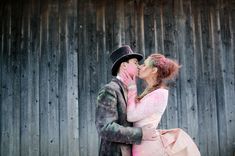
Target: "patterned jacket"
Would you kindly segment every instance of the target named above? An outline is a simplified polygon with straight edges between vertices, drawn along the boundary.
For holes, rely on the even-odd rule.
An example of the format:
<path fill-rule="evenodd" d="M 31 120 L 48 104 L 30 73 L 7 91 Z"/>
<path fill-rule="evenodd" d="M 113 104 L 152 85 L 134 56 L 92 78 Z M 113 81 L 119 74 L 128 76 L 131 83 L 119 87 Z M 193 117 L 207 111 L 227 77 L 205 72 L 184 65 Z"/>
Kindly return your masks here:
<path fill-rule="evenodd" d="M 126 106 L 127 92 L 122 82 L 115 77 L 111 82 L 107 84 L 99 91 L 97 99 L 96 116 L 96 127 L 98 132 L 101 139 L 99 152 L 99 156 L 131 156 L 131 144 L 140 144 L 142 137 L 142 132 L 141 128 L 136 128 L 132 127 L 132 123 L 127 122 Z"/>

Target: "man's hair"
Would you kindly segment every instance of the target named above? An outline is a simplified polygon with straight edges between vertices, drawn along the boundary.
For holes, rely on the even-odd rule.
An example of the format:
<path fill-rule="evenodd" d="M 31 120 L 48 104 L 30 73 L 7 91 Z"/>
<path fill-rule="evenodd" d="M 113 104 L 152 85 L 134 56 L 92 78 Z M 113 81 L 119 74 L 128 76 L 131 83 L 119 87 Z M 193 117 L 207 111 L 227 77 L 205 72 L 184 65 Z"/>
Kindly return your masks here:
<path fill-rule="evenodd" d="M 123 62 L 129 63 L 129 60 L 133 58 L 131 58 L 129 59 L 124 61 L 120 63 L 119 68 L 118 66 L 117 75 L 119 73 L 121 65 Z"/>

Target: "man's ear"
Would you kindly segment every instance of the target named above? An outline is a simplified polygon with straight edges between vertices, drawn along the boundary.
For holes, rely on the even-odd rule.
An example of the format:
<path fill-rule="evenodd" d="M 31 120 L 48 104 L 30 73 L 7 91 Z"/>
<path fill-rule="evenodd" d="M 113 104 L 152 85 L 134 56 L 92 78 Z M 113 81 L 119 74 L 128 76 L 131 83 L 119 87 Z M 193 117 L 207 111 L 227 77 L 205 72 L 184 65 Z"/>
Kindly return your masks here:
<path fill-rule="evenodd" d="M 126 69 L 127 67 L 127 63 L 126 62 L 122 62 L 120 66 L 122 69 Z"/>

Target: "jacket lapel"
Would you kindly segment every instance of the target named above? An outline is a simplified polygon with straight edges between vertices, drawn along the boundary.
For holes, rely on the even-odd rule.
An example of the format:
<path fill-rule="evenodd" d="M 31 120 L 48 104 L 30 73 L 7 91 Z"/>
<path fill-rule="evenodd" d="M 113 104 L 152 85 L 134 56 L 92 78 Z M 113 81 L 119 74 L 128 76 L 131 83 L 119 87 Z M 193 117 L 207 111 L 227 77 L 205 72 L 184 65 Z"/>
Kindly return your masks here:
<path fill-rule="evenodd" d="M 120 89 L 126 104 L 127 104 L 127 90 L 124 85 L 119 79 L 115 78 L 113 78 L 113 81 L 117 83 L 120 87 Z"/>

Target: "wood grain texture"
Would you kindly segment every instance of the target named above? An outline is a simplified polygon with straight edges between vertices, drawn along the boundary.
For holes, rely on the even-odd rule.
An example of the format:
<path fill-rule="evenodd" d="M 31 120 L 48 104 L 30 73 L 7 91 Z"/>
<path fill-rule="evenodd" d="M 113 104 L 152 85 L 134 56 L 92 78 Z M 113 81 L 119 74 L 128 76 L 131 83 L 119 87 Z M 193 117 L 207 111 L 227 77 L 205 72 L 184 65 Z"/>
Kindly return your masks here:
<path fill-rule="evenodd" d="M 172 128 L 179 127 L 189 133 L 199 147 L 202 155 L 211 156 L 232 156 L 235 150 L 235 73 L 235 0 L 227 0 L 122 0 L 118 1 L 110 0 L 97 1 L 93 0 L 23 0 L 13 1 L 1 0 L 0 5 L 0 122 L 0 156 L 52 156 L 56 155 L 65 156 L 97 156 L 99 145 L 99 138 L 95 126 L 95 117 L 96 97 L 99 89 L 111 80 L 111 62 L 108 58 L 112 51 L 123 44 L 129 44 L 135 52 L 141 53 L 146 57 L 155 52 L 160 53 L 178 61 L 182 66 L 178 78 L 170 83 L 171 87 L 168 107 L 158 128 Z M 143 90 L 143 83 L 139 82 L 138 89 Z"/>

